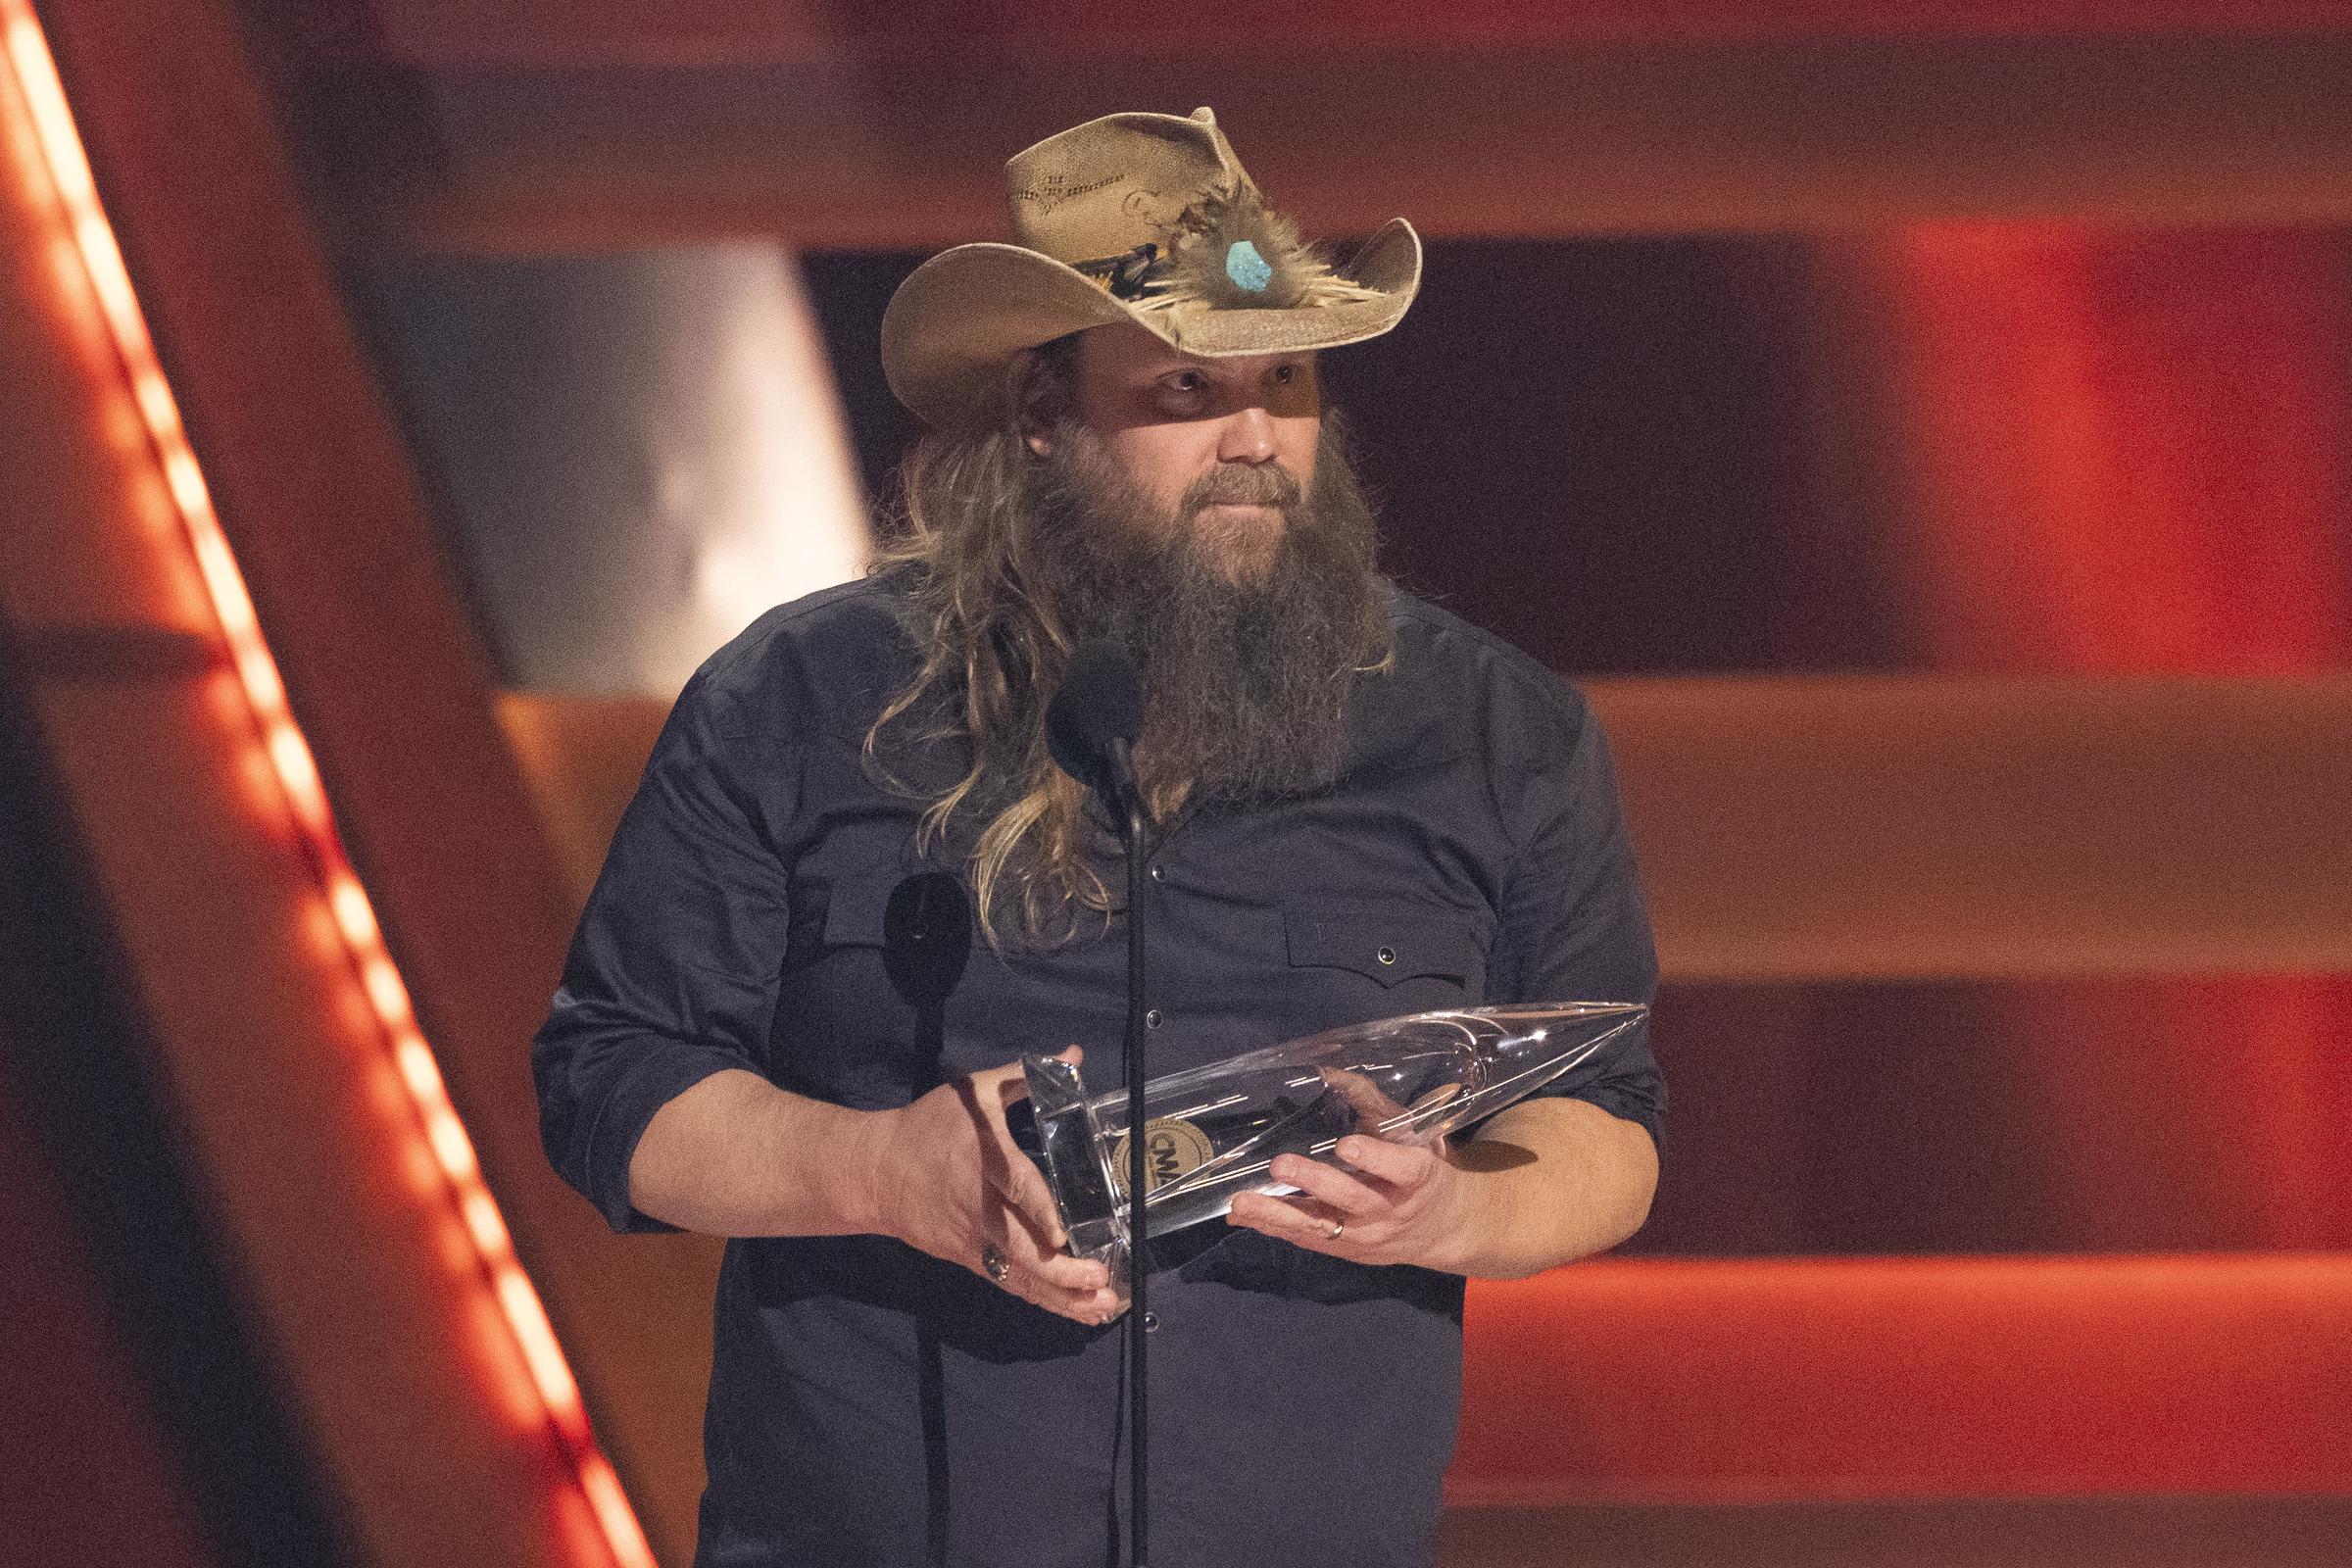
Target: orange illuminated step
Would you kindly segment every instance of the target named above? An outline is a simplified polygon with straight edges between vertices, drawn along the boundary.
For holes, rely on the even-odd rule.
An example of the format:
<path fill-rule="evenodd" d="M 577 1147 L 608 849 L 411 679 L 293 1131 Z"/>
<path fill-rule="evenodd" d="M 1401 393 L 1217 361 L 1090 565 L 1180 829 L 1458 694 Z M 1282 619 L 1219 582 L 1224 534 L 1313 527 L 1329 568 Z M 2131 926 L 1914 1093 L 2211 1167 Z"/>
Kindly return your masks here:
<path fill-rule="evenodd" d="M 2343 1495 L 2352 1484 L 2352 1254 L 1592 1262 L 1518 1283 L 1471 1287 L 1462 1437 L 1447 1488 L 1454 1502 L 1523 1504 L 2160 1494 Z"/>
<path fill-rule="evenodd" d="M 2352 679 L 2081 679 L 1893 677 L 1631 680 L 1587 685 L 1614 744 L 1668 975 L 1676 980 L 2026 977 L 2127 971 L 2342 971 L 2352 962 Z"/>
<path fill-rule="evenodd" d="M 1671 981 L 2015 978 L 2145 971 L 2342 971 L 2352 963 L 2352 680 L 2062 680 L 1915 678 L 1596 680 L 1586 686 L 1611 736 Z M 653 699 L 573 699 L 510 693 L 501 710 L 577 893 L 583 896 L 666 706 Z"/>
<path fill-rule="evenodd" d="M 438 0 L 373 7 L 376 63 L 422 67 L 430 91 L 412 93 L 439 155 L 422 167 L 395 133 L 354 138 L 337 194 L 351 219 L 387 227 L 408 244 L 568 249 L 780 232 L 810 248 L 931 248 L 998 230 L 1004 220 L 994 162 L 1041 132 L 1123 103 L 1167 108 L 1171 60 L 1201 66 L 1223 124 L 1245 131 L 1252 172 L 1316 233 L 1361 233 L 1403 212 L 1433 237 L 1855 229 L 1931 218 L 2021 216 L 2182 223 L 2337 223 L 2352 210 L 2352 137 L 2338 109 L 2349 51 L 2315 0 L 2170 0 L 2059 8 L 2010 4 L 1960 22 L 1955 6 L 1708 4 L 1454 8 L 1348 5 L 1322 16 L 1267 7 L 1245 54 L 1178 36 L 1149 14 L 1062 5 L 974 9 L 951 48 L 939 28 L 968 8 L 877 8 L 872 32 L 842 11 L 709 0 L 690 6 L 499 7 Z M 1402 80 L 1413 83 L 1413 115 L 1366 116 L 1361 107 Z M 398 90 L 408 74 L 360 72 L 348 90 Z M 1330 125 L 1348 124 L 1350 158 L 1325 156 Z M 490 62 L 568 69 L 481 71 Z"/>

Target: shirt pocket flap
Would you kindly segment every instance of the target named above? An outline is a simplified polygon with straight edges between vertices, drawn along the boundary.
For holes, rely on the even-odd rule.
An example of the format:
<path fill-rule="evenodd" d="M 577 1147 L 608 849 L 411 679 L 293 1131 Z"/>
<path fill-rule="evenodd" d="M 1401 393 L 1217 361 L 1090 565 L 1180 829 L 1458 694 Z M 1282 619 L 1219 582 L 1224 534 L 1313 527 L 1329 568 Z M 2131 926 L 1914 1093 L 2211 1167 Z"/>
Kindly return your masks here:
<path fill-rule="evenodd" d="M 861 878 L 835 884 L 827 893 L 822 937 L 825 947 L 885 945 L 886 911 L 894 887 L 884 878 Z"/>
<path fill-rule="evenodd" d="M 1368 976 L 1389 987 L 1416 977 L 1440 977 L 1466 985 L 1482 972 L 1482 953 L 1465 923 L 1441 914 L 1417 911 L 1315 911 L 1286 910 L 1285 925 L 1289 960 L 1293 965 L 1337 966 Z"/>

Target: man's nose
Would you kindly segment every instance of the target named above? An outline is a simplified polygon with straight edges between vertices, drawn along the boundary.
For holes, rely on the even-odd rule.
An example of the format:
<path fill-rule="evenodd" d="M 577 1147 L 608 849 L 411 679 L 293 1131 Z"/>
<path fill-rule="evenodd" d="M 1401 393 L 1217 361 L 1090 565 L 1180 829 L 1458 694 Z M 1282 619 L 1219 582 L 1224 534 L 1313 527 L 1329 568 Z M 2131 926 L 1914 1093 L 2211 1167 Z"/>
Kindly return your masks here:
<path fill-rule="evenodd" d="M 1218 456 L 1221 461 L 1259 464 L 1272 460 L 1275 450 L 1272 418 L 1266 408 L 1253 404 L 1231 413 L 1226 419 L 1220 434 Z"/>

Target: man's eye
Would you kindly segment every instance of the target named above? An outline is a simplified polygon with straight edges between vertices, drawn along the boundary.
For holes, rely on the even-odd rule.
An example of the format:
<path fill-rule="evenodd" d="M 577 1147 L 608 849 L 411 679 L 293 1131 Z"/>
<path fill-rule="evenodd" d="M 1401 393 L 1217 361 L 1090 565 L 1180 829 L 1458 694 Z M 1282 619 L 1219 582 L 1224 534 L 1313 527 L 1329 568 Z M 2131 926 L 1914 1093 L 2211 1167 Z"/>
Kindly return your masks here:
<path fill-rule="evenodd" d="M 1192 393 L 1200 390 L 1204 383 L 1201 375 L 1196 371 L 1186 371 L 1172 377 L 1169 384 L 1173 390 L 1184 393 Z"/>
<path fill-rule="evenodd" d="M 1296 378 L 1296 367 L 1286 365 L 1275 368 L 1274 378 L 1276 384 L 1287 386 L 1293 384 Z"/>

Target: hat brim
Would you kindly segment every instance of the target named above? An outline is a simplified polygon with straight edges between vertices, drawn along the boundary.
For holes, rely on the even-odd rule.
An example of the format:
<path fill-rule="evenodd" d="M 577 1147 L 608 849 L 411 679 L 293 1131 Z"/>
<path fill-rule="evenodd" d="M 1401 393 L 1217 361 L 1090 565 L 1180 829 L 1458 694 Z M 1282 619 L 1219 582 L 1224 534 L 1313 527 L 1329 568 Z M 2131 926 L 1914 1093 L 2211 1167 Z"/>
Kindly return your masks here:
<path fill-rule="evenodd" d="M 1140 325 L 1181 351 L 1205 357 L 1286 353 L 1342 346 L 1381 335 L 1396 325 L 1418 293 L 1422 265 L 1422 243 L 1409 222 L 1396 218 L 1333 270 L 1373 293 L 1368 299 L 1286 309 L 1142 310 L 1120 300 L 1077 270 L 1026 247 L 998 243 L 963 244 L 932 258 L 911 273 L 893 296 L 882 322 L 881 351 L 886 379 L 899 400 L 929 424 L 955 424 L 996 406 L 1010 356 L 1078 330 L 1125 321 Z"/>

